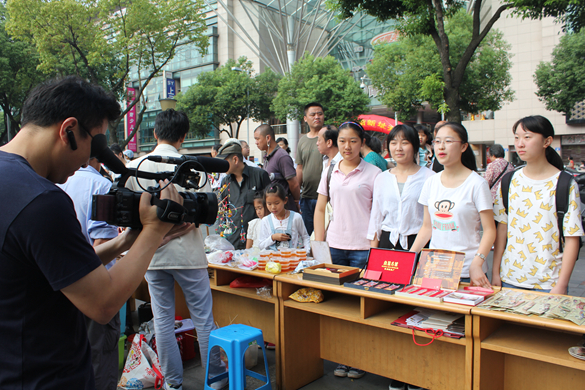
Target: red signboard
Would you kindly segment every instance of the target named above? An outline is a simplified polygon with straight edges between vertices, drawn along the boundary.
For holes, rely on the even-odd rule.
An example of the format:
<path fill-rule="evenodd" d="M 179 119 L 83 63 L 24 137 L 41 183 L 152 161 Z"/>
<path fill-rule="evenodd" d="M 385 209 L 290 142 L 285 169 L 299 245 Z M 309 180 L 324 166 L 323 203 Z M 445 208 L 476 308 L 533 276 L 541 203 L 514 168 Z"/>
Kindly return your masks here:
<path fill-rule="evenodd" d="M 398 41 L 399 37 L 399 33 L 396 29 L 392 31 L 386 32 L 378 35 L 373 38 L 372 39 L 370 43 L 373 46 L 377 45 L 375 44 L 390 43 Z"/>
<path fill-rule="evenodd" d="M 136 105 L 134 105 L 131 110 L 127 113 L 126 120 L 126 138 L 130 135 L 135 128 L 136 124 Z M 127 149 L 134 151 L 132 152 L 137 152 L 137 139 L 136 134 L 132 138 L 127 145 Z M 128 104 L 130 104 L 135 100 L 136 94 L 136 88 L 128 88 Z"/>
<path fill-rule="evenodd" d="M 376 115 L 361 115 L 357 117 L 359 122 L 366 131 L 375 131 L 384 133 L 388 134 L 396 124 L 403 124 L 400 122 L 396 123 L 394 119 L 382 116 Z"/>

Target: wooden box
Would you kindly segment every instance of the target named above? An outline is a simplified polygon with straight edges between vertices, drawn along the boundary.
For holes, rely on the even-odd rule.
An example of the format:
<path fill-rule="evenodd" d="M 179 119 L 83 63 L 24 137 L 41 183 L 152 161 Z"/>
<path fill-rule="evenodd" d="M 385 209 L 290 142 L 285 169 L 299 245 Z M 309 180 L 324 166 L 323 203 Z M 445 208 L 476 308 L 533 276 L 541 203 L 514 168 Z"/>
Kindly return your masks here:
<path fill-rule="evenodd" d="M 339 285 L 343 285 L 344 283 L 353 281 L 359 278 L 360 274 L 360 269 L 356 267 L 345 266 L 332 264 L 327 264 L 323 263 L 323 264 L 316 265 L 303 270 L 303 279 L 318 282 Z"/>

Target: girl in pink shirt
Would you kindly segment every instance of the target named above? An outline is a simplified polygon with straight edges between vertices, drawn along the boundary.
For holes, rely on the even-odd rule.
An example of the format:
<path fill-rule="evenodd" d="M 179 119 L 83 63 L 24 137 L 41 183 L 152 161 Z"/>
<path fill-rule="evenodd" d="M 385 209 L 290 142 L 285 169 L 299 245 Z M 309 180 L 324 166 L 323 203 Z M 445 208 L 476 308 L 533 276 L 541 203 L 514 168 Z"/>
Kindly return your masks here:
<path fill-rule="evenodd" d="M 329 197 L 333 212 L 329 226 L 326 233 L 326 239 L 330 248 L 333 263 L 363 268 L 366 262 L 370 243 L 367 237 L 367 233 L 372 203 L 374 182 L 377 175 L 382 172 L 379 168 L 364 161 L 360 155 L 360 149 L 365 140 L 365 132 L 359 124 L 352 122 L 346 122 L 340 126 L 338 138 L 339 151 L 343 158 L 335 165 L 331 174 L 330 183 L 327 183 L 328 171 L 324 171 L 318 189 L 319 196 L 315 213 L 315 239 L 319 241 L 325 240 L 324 221 L 325 208 Z"/>

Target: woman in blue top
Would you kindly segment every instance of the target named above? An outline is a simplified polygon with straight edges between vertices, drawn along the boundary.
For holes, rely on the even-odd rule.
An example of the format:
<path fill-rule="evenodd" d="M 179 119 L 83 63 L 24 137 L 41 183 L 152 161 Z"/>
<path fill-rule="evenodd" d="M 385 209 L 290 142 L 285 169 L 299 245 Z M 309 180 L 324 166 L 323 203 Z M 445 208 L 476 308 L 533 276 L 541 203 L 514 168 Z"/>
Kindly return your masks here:
<path fill-rule="evenodd" d="M 363 143 L 361 149 L 361 154 L 363 157 L 364 161 L 376 166 L 383 171 L 388 170 L 388 164 L 385 159 L 381 157 L 382 145 L 381 141 L 377 138 L 372 136 L 365 132 L 364 133 L 366 142 Z"/>

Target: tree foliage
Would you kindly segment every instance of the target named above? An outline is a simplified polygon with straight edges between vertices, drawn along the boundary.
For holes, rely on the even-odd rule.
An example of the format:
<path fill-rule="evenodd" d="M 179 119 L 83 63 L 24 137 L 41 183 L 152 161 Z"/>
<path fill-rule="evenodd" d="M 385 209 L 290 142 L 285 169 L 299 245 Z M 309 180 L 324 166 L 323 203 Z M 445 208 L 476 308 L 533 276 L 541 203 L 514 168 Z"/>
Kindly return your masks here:
<path fill-rule="evenodd" d="M 442 67 L 443 97 L 449 108 L 447 120 L 460 122 L 460 108 L 461 100 L 460 89 L 463 84 L 466 70 L 478 47 L 504 11 L 509 10 L 524 18 L 540 18 L 548 16 L 557 17 L 563 24 L 564 28 L 578 30 L 585 24 L 585 3 L 581 0 L 510 0 L 502 2 L 482 19 L 482 6 L 486 0 L 475 0 L 472 11 L 473 15 L 472 33 L 468 41 L 464 43 L 456 63 L 451 54 L 452 46 L 449 35 L 445 28 L 445 23 L 448 18 L 454 15 L 465 6 L 466 2 L 459 0 L 354 0 L 329 0 L 330 7 L 339 10 L 344 17 L 350 17 L 356 12 L 361 11 L 377 17 L 381 20 L 394 19 L 401 21 L 399 30 L 407 36 L 426 35 L 431 37 L 438 51 Z"/>
<path fill-rule="evenodd" d="M 412 117 L 426 100 L 437 110 L 444 100 L 443 91 L 445 85 L 439 53 L 431 37 L 420 34 L 415 35 L 402 36 L 398 42 L 376 46 L 373 61 L 367 68 L 367 73 L 373 84 L 382 93 L 381 102 L 399 111 L 401 119 L 406 120 Z M 484 39 L 470 60 L 459 89 L 460 97 L 459 108 L 469 112 L 500 109 L 503 102 L 512 100 L 513 94 L 509 87 L 511 83 L 509 46 L 502 38 L 501 32 L 492 31 Z M 472 34 L 472 18 L 461 10 L 446 21 L 445 30 L 450 38 L 450 62 L 458 62 Z"/>
<path fill-rule="evenodd" d="M 577 33 L 565 35 L 561 39 L 559 45 L 553 50 L 552 61 L 548 62 L 541 62 L 537 68 L 534 77 L 535 82 L 538 87 L 537 95 L 541 101 L 543 101 L 548 109 L 557 111 L 563 113 L 566 117 L 571 117 L 571 111 L 578 102 L 585 100 L 585 29 Z"/>
<path fill-rule="evenodd" d="M 20 112 L 25 99 L 31 89 L 46 78 L 47 76 L 36 69 L 39 64 L 39 59 L 34 46 L 22 41 L 16 40 L 7 35 L 5 28 L 6 21 L 5 6 L 0 2 L 0 107 L 2 111 L 2 116 L 0 128 L 0 139 L 4 136 L 7 128 L 7 122 L 4 121 L 4 113 L 8 115 L 13 135 L 20 127 Z"/>
<path fill-rule="evenodd" d="M 284 121 L 286 118 L 302 120 L 304 115 L 304 105 L 313 102 L 317 102 L 323 105 L 326 122 L 341 123 L 368 111 L 369 98 L 359 86 L 349 72 L 343 69 L 333 57 L 316 58 L 311 55 L 307 54 L 294 64 L 291 71 L 279 83 L 277 96 L 273 102 L 272 107 L 277 117 Z"/>
<path fill-rule="evenodd" d="M 253 77 L 252 62 L 247 60 L 245 56 L 236 60 L 230 59 L 222 66 L 211 72 L 201 73 L 198 77 L 198 82 L 178 97 L 177 109 L 185 111 L 190 118 L 191 130 L 202 136 L 208 134 L 211 128 L 227 133 L 230 138 L 238 138 L 241 125 L 248 116 L 256 121 L 267 121 L 272 115 L 270 104 L 276 93 L 280 76 L 269 69 Z M 242 71 L 232 70 L 233 67 L 239 67 Z"/>
<path fill-rule="evenodd" d="M 174 56 L 178 46 L 187 42 L 193 42 L 203 53 L 207 46 L 206 27 L 201 14 L 202 0 L 65 0 L 55 1 L 33 0 L 7 0 L 7 8 L 11 17 L 7 25 L 9 33 L 34 45 L 40 56 L 40 69 L 46 72 L 54 70 L 60 74 L 76 74 L 104 87 L 121 99 L 131 78 L 138 78 L 137 96 L 117 120 L 110 124 L 110 141 L 125 145 L 133 135 L 124 141 L 117 141 L 115 130 L 128 111 L 138 102 L 148 84 Z M 146 107 L 145 104 L 139 112 L 136 128 L 137 130 Z"/>

